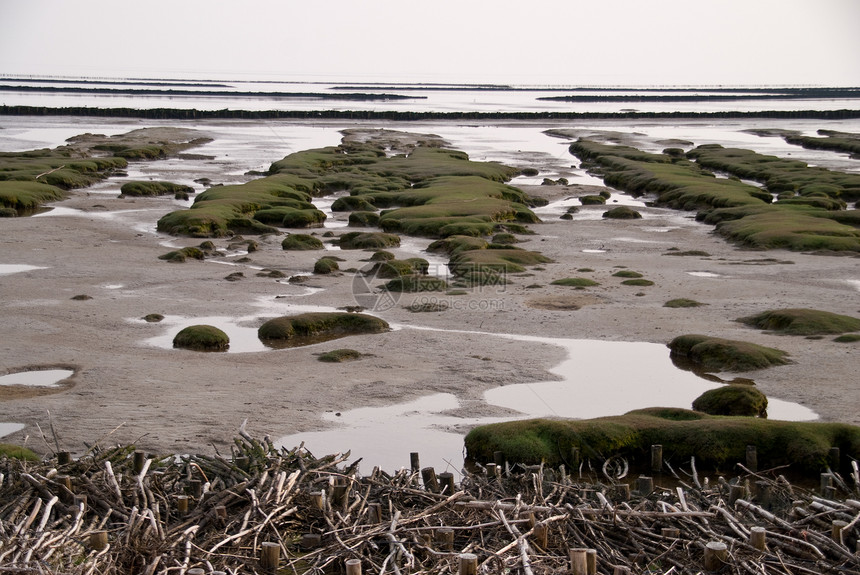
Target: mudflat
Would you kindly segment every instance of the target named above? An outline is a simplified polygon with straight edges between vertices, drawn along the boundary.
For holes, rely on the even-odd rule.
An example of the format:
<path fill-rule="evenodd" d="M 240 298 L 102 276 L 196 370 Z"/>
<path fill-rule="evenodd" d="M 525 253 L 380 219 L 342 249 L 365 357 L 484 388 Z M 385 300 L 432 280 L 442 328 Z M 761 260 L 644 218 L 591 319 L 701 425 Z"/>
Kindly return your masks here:
<path fill-rule="evenodd" d="M 313 309 L 337 309 L 362 303 L 357 295 L 367 284 L 352 271 L 364 267 L 371 251 L 334 250 L 341 271 L 326 275 L 310 275 L 320 251 L 283 251 L 283 235 L 254 236 L 258 250 L 237 254 L 236 238 L 212 239 L 224 256 L 169 264 L 157 257 L 175 248 L 198 245 L 202 240 L 156 234 L 155 221 L 177 207 L 167 198 L 128 198 L 93 194 L 77 189 L 51 215 L 0 220 L 1 263 L 38 267 L 0 276 L 3 336 L 0 340 L 0 375 L 32 368 L 72 367 L 76 374 L 56 388 L 0 387 L 3 421 L 25 423 L 26 428 L 4 439 L 45 453 L 55 447 L 51 426 L 64 449 L 79 453 L 98 440 L 131 443 L 154 452 L 228 451 L 237 428 L 246 420 L 249 433 L 276 437 L 323 428 L 322 412 L 399 403 L 442 391 L 456 395 L 470 415 L 505 415 L 511 412 L 484 403 L 482 393 L 496 386 L 553 379 L 548 370 L 564 358 L 564 349 L 554 345 L 494 337 L 491 333 L 663 343 L 681 334 L 700 333 L 778 348 L 789 353 L 791 364 L 737 375 L 751 378 L 767 396 L 800 403 L 819 413 L 821 420 L 860 424 L 860 388 L 857 384 L 858 344 L 770 334 L 743 325 L 735 320 L 774 308 L 813 308 L 857 317 L 860 276 L 857 258 L 773 250 L 752 252 L 729 244 L 687 212 L 640 206 L 641 220 L 611 220 L 600 217 L 610 206 L 582 206 L 570 221 L 542 214 L 543 222 L 529 225 L 536 234 L 519 236 L 519 247 L 540 252 L 553 261 L 508 277 L 505 285 L 470 289 L 461 295 L 435 294 L 448 309 L 423 313 L 410 310 L 412 302 L 426 303 L 427 294 L 402 294 L 373 313 L 398 328 L 385 333 L 355 336 L 302 348 L 219 353 L 176 350 L 153 339 L 173 337 L 177 319 L 228 318 L 252 330 L 271 317 Z M 526 186 L 527 193 L 551 199 L 595 193 L 595 186 Z M 319 353 L 347 347 L 364 354 L 357 362 L 321 363 Z M 653 286 L 627 286 L 613 274 L 622 269 L 640 272 Z M 600 285 L 582 289 L 550 283 L 555 279 L 586 276 Z M 668 308 L 664 302 L 684 297 L 706 304 L 696 308 Z M 390 249 L 398 257 L 415 257 L 409 247 Z M 142 320 L 148 313 L 166 316 L 162 323 Z M 330 228 L 335 236 L 353 229 Z M 404 244 L 426 246 L 429 239 Z M 286 279 L 304 274 L 302 283 Z"/>

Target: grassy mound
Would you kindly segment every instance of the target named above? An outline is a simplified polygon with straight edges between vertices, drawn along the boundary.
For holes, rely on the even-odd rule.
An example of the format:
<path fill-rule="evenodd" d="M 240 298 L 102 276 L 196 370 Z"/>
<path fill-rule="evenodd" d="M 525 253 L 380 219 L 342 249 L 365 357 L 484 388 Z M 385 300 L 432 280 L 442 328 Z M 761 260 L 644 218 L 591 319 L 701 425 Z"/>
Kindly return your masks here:
<path fill-rule="evenodd" d="M 355 350 L 349 349 L 336 349 L 319 355 L 318 360 L 322 362 L 334 363 L 338 363 L 357 360 L 361 358 L 363 354 Z"/>
<path fill-rule="evenodd" d="M 524 272 L 529 267 L 553 261 L 551 259 L 537 252 L 513 248 L 504 248 L 500 249 L 482 249 L 461 251 L 451 256 L 449 263 L 450 270 L 456 276 L 465 276 L 477 273 L 506 274 Z"/>
<path fill-rule="evenodd" d="M 644 274 L 630 270 L 620 270 L 614 273 L 613 272 L 613 277 L 634 278 L 642 278 Z"/>
<path fill-rule="evenodd" d="M 340 236 L 339 241 L 339 246 L 343 249 L 372 249 L 377 250 L 388 247 L 399 247 L 400 243 L 400 237 L 394 234 L 378 232 L 349 232 Z"/>
<path fill-rule="evenodd" d="M 409 258 L 405 260 L 388 260 L 375 265 L 371 273 L 375 273 L 377 277 L 388 279 L 407 275 L 418 274 L 427 275 L 429 268 L 429 262 L 422 258 Z"/>
<path fill-rule="evenodd" d="M 184 262 L 189 258 L 200 260 L 205 259 L 205 252 L 199 247 L 190 246 L 190 247 L 181 248 L 180 250 L 174 250 L 158 256 L 158 259 L 164 260 L 173 263 L 180 263 Z"/>
<path fill-rule="evenodd" d="M 384 289 L 393 292 L 407 292 L 411 293 L 426 292 L 443 291 L 447 289 L 447 282 L 438 278 L 421 275 L 405 275 L 391 280 L 384 285 Z"/>
<path fill-rule="evenodd" d="M 502 451 L 507 461 L 554 466 L 564 463 L 570 466 L 569 455 L 574 447 L 585 457 L 598 463 L 614 454 L 627 457 L 634 463 L 648 464 L 650 456 L 650 446 L 657 443 L 663 446 L 664 459 L 675 465 L 688 464 L 691 457 L 695 457 L 698 469 L 725 469 L 745 460 L 747 445 L 756 445 L 759 467 L 775 467 L 787 464 L 797 471 L 817 473 L 827 467 L 830 447 L 839 447 L 843 454 L 860 454 L 860 427 L 835 423 L 774 421 L 760 418 L 712 416 L 680 409 L 653 408 L 628 413 L 624 415 L 586 420 L 552 420 L 538 419 L 501 423 L 476 427 L 465 438 L 468 456 L 476 461 L 493 461 L 494 451 Z"/>
<path fill-rule="evenodd" d="M 306 250 L 317 250 L 324 249 L 324 246 L 321 240 L 311 235 L 305 234 L 289 234 L 282 242 L 282 250 L 289 250 L 297 251 Z"/>
<path fill-rule="evenodd" d="M 856 331 L 860 331 L 860 319 L 849 316 L 824 311 L 809 309 L 784 309 L 780 310 L 772 310 L 751 316 L 740 318 L 737 321 L 762 330 L 768 330 L 790 335 L 815 335 L 838 334 Z"/>
<path fill-rule="evenodd" d="M 676 308 L 686 308 L 703 306 L 708 304 L 703 303 L 687 298 L 679 298 L 670 300 L 664 303 L 663 307 Z"/>
<path fill-rule="evenodd" d="M 265 342 L 271 340 L 299 340 L 311 338 L 316 340 L 337 338 L 351 335 L 381 333 L 390 330 L 388 323 L 381 319 L 366 314 L 339 312 L 316 312 L 276 318 L 265 322 L 258 330 L 258 337 Z"/>
<path fill-rule="evenodd" d="M 622 285 L 631 286 L 653 286 L 654 282 L 650 280 L 644 279 L 628 279 L 621 282 Z"/>
<path fill-rule="evenodd" d="M 142 197 L 147 197 L 167 195 L 186 194 L 194 193 L 194 189 L 190 186 L 164 181 L 133 181 L 122 184 L 121 191 L 121 196 Z"/>
<path fill-rule="evenodd" d="M 618 206 L 603 213 L 602 217 L 609 219 L 641 219 L 642 217 L 641 213 L 627 206 Z"/>
<path fill-rule="evenodd" d="M 726 385 L 715 389 L 706 391 L 693 401 L 692 406 L 694 410 L 706 413 L 710 415 L 767 417 L 767 398 L 763 393 L 753 386 L 749 385 Z"/>
<path fill-rule="evenodd" d="M 225 332 L 213 326 L 207 325 L 193 325 L 182 329 L 174 338 L 173 343 L 173 347 L 202 351 L 225 351 L 229 346 L 229 338 Z"/>
<path fill-rule="evenodd" d="M 570 278 L 563 278 L 551 281 L 551 285 L 556 285 L 572 287 L 591 287 L 600 285 L 599 282 L 587 278 L 574 277 Z"/>
<path fill-rule="evenodd" d="M 66 193 L 57 187 L 37 182 L 15 181 L 0 181 L 0 205 L 19 212 L 31 211 L 46 203 L 62 200 L 66 197 Z"/>
<path fill-rule="evenodd" d="M 358 211 L 350 213 L 348 220 L 348 227 L 374 227 L 379 225 L 380 217 L 378 213 L 370 211 Z"/>
<path fill-rule="evenodd" d="M 712 337 L 703 335 L 691 334 L 674 338 L 668 345 L 671 351 L 671 355 L 683 358 L 709 371 L 750 371 L 788 363 L 787 353 L 781 350 L 770 348 L 747 342 Z"/>
<path fill-rule="evenodd" d="M 324 257 L 317 260 L 314 265 L 313 273 L 323 275 L 332 273 L 339 270 L 338 262 L 334 259 L 329 257 Z"/>

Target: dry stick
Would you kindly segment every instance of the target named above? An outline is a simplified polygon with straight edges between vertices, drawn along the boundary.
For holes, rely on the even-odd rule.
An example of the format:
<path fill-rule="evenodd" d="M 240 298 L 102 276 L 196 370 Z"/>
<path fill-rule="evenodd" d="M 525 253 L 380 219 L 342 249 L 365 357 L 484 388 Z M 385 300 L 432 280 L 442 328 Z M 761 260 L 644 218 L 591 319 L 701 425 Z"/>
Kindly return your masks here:
<path fill-rule="evenodd" d="M 523 571 L 525 575 L 533 575 L 531 567 L 531 562 L 528 554 L 529 550 L 529 545 L 523 536 L 516 527 L 511 525 L 508 521 L 503 511 L 500 509 L 496 512 L 510 534 L 515 537 L 516 542 L 521 558 Z"/>

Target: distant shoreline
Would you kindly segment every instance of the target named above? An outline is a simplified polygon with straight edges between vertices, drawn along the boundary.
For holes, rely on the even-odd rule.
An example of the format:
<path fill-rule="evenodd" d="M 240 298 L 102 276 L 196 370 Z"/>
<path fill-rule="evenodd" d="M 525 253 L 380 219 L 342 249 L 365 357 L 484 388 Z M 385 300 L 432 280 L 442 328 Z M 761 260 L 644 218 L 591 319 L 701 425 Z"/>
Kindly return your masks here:
<path fill-rule="evenodd" d="M 405 121 L 440 120 L 567 120 L 630 119 L 750 119 L 754 118 L 840 120 L 860 118 L 860 109 L 822 110 L 774 110 L 752 111 L 683 112 L 641 112 L 635 111 L 613 112 L 559 112 L 553 111 L 531 112 L 480 112 L 472 111 L 450 112 L 378 111 L 366 110 L 268 110 L 262 111 L 227 109 L 211 110 L 164 108 L 140 109 L 132 108 L 61 107 L 2 105 L 0 109 L 0 116 L 67 116 L 189 120 L 228 119 L 266 120 L 271 119 L 336 119 Z"/>

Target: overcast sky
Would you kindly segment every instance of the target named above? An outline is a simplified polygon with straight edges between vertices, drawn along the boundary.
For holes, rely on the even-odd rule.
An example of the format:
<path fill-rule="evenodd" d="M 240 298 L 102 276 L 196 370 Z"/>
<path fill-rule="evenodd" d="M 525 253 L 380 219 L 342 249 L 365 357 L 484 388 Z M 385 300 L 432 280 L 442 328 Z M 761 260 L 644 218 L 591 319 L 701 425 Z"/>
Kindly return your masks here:
<path fill-rule="evenodd" d="M 579 85 L 729 85 L 796 84 L 860 86 L 860 0 L 477 0 L 346 0 L 298 1 L 148 0 L 141 2 L 115 0 L 0 0 L 0 75 L 36 75 L 195 78 L 218 77 L 302 78 L 321 80 L 500 83 Z"/>

